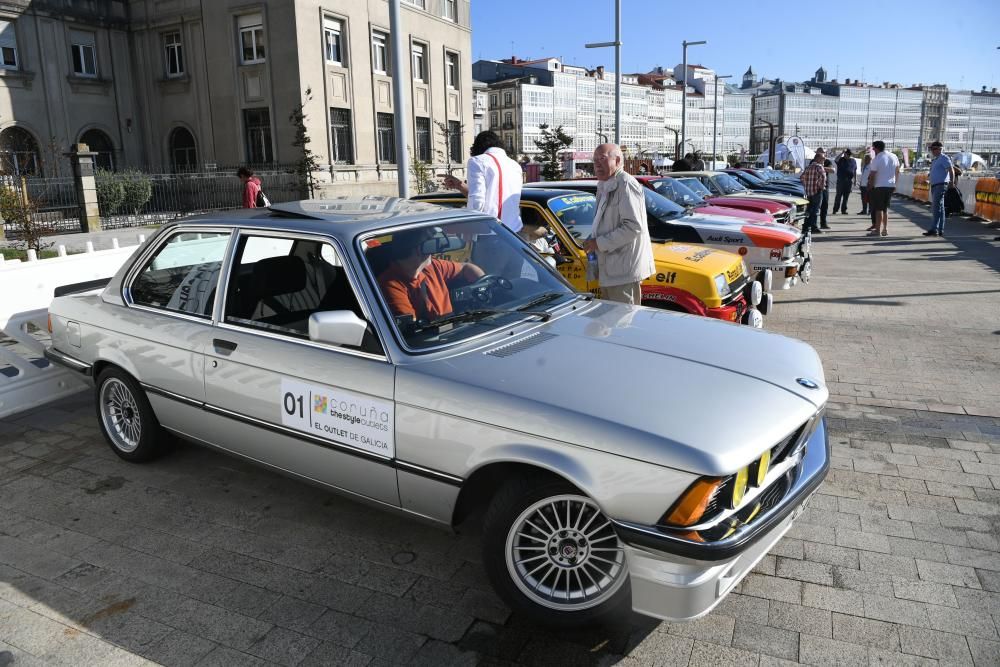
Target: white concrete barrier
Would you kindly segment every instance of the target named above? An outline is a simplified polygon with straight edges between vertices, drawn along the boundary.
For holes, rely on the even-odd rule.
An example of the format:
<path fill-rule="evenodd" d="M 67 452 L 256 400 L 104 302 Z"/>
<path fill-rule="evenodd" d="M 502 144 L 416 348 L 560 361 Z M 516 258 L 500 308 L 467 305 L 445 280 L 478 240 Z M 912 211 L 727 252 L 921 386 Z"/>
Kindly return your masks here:
<path fill-rule="evenodd" d="M 903 172 L 905 173 L 900 173 L 897 179 L 896 190 L 896 194 L 912 197 L 913 190 L 914 174 Z"/>
<path fill-rule="evenodd" d="M 976 210 L 976 189 L 979 178 L 974 178 L 962 176 L 958 180 L 958 189 L 962 196 L 965 214 L 970 215 L 974 215 Z"/>
<path fill-rule="evenodd" d="M 32 261 L 8 261 L 0 263 L 0 418 L 61 398 L 81 390 L 87 386 L 78 374 L 48 363 L 42 355 L 49 340 L 47 329 L 47 309 L 57 286 L 111 277 L 139 245 L 96 251 L 89 245 L 86 253 Z"/>

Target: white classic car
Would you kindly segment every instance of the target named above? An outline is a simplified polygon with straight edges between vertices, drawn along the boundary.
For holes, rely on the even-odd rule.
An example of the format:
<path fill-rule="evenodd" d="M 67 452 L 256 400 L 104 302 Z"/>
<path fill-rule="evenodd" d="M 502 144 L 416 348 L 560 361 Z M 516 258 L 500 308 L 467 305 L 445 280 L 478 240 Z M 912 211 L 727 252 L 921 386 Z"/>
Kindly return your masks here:
<path fill-rule="evenodd" d="M 50 307 L 51 359 L 93 378 L 99 425 L 115 454 L 129 461 L 150 460 L 166 450 L 165 432 L 227 452 L 370 503 L 451 529 L 482 522 L 484 566 L 497 591 L 514 610 L 539 622 L 566 626 L 592 622 L 630 609 L 659 618 L 692 619 L 709 612 L 788 529 L 828 470 L 829 452 L 822 414 L 828 395 L 819 358 L 806 343 L 725 322 L 602 301 L 576 291 L 526 244 L 491 217 L 391 198 L 368 197 L 356 200 L 308 201 L 164 225 L 108 282 L 61 287 Z"/>

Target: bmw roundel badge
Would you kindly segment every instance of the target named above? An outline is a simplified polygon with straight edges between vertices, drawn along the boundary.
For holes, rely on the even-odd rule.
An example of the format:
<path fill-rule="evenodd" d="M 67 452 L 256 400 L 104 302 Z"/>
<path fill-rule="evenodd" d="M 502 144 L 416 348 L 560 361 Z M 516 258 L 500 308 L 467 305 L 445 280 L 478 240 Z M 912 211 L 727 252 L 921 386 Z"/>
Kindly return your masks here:
<path fill-rule="evenodd" d="M 807 378 L 799 377 L 801 378 L 796 378 L 796 382 L 802 386 L 808 389 L 814 390 L 819 388 L 819 384 L 813 380 Z"/>

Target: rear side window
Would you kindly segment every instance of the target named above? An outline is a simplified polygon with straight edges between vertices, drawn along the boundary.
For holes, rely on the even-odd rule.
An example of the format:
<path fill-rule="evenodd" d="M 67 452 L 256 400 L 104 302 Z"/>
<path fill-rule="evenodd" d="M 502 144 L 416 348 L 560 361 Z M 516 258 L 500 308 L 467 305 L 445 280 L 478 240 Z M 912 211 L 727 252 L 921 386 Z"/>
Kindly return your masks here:
<path fill-rule="evenodd" d="M 230 237 L 228 233 L 204 233 L 182 232 L 172 236 L 157 251 L 134 280 L 130 289 L 132 303 L 173 312 L 202 317 L 210 319 L 213 310 L 220 269 Z"/>

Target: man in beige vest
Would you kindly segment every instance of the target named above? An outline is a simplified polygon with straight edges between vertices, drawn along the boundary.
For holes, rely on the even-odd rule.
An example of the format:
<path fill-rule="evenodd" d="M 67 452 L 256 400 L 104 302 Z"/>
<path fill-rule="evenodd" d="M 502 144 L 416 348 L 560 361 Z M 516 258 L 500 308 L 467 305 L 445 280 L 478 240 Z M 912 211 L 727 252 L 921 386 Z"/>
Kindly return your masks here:
<path fill-rule="evenodd" d="M 599 272 L 598 277 L 602 298 L 622 303 L 637 304 L 641 302 L 641 282 L 654 273 L 655 268 L 644 200 L 643 186 L 623 170 L 623 156 L 618 145 L 610 143 L 596 147 L 593 158 L 595 173 L 598 180 L 597 206 L 591 238 L 587 240 L 585 247 L 588 253 L 596 253 Z"/>

